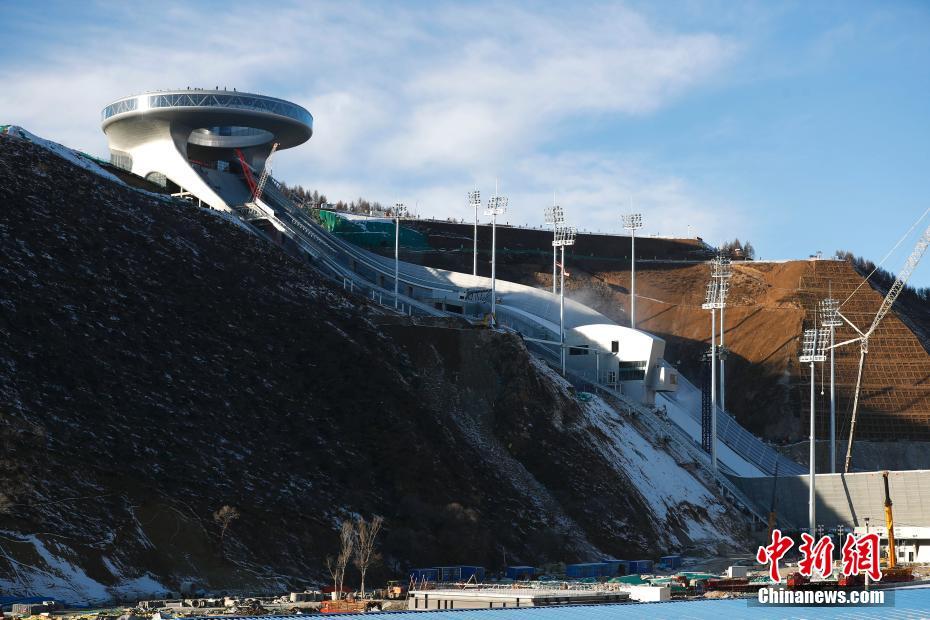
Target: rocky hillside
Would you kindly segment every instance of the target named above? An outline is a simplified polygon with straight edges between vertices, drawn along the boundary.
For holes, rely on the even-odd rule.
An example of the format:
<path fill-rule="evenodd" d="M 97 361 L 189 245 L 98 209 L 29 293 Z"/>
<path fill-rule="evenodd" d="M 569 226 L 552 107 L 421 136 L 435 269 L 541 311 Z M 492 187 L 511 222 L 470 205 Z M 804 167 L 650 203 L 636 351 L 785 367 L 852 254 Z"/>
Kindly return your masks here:
<path fill-rule="evenodd" d="M 313 268 L 268 245 L 228 218 L 130 187 L 67 155 L 61 158 L 31 141 L 0 134 L 0 440 L 0 589 L 5 593 L 56 596 L 75 603 L 154 594 L 192 580 L 211 590 L 272 589 L 320 583 L 324 556 L 334 551 L 338 522 L 357 513 L 386 517 L 381 577 L 412 565 L 532 563 L 655 555 L 672 549 L 705 551 L 721 540 L 739 540 L 745 524 L 734 508 L 713 497 L 704 480 L 650 442 L 627 411 L 576 394 L 530 357 L 518 339 L 486 330 L 418 325 L 389 315 L 329 284 Z M 240 511 L 223 539 L 211 515 L 225 504 Z"/>

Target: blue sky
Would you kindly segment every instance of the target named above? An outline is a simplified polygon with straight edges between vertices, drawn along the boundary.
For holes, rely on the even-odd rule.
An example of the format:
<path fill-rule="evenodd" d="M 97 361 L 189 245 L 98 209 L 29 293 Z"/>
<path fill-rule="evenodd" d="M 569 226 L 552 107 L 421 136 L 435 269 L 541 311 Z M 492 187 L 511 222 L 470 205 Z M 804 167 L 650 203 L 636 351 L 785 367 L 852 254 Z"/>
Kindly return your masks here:
<path fill-rule="evenodd" d="M 843 248 L 878 261 L 930 204 L 930 4 L 923 2 L 636 2 L 614 3 L 289 2 L 259 3 L 27 2 L 0 0 L 0 123 L 17 123 L 43 136 L 100 155 L 107 151 L 98 113 L 106 103 L 126 94 L 160 88 L 221 85 L 283 97 L 305 105 L 315 116 L 315 135 L 307 145 L 281 153 L 274 166 L 277 178 L 325 191 L 331 199 L 369 198 L 386 203 L 403 200 L 427 216 L 469 217 L 465 193 L 476 185 L 488 196 L 497 178 L 510 201 L 509 222 L 538 224 L 554 193 L 572 223 L 587 230 L 619 231 L 618 217 L 632 201 L 646 219 L 645 234 L 699 235 L 714 244 L 734 237 L 751 240 L 763 258 L 796 258 Z M 911 237 L 886 264 L 896 272 L 914 242 Z M 930 260 L 915 273 L 914 284 L 930 287 Z"/>

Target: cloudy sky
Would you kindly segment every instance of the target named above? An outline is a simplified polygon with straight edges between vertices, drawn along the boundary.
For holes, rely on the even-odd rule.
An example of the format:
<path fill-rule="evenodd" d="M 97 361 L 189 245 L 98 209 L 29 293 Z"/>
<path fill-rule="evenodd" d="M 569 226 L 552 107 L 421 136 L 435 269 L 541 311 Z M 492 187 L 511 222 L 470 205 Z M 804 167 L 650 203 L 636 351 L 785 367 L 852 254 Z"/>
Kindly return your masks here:
<path fill-rule="evenodd" d="M 324 191 L 330 199 L 367 198 L 385 203 L 401 200 L 434 217 L 469 217 L 465 194 L 474 186 L 491 195 L 497 180 L 510 201 L 509 222 L 541 225 L 543 208 L 556 198 L 579 229 L 619 231 L 618 215 L 633 206 L 644 213 L 647 234 L 698 235 L 714 244 L 735 237 L 751 240 L 763 258 L 792 258 L 844 248 L 878 261 L 930 205 L 930 4 L 923 2 L 749 2 L 680 0 L 663 2 L 272 2 L 2 2 L 0 25 L 0 123 L 16 123 L 40 135 L 95 154 L 107 153 L 99 122 L 100 108 L 123 95 L 162 88 L 219 86 L 283 97 L 306 106 L 315 117 L 315 134 L 308 144 L 280 154 L 274 167 L 277 178 Z M 888 267 L 897 271 L 913 243 L 912 237 L 889 260 Z M 930 266 L 923 265 L 915 283 L 930 286 Z"/>

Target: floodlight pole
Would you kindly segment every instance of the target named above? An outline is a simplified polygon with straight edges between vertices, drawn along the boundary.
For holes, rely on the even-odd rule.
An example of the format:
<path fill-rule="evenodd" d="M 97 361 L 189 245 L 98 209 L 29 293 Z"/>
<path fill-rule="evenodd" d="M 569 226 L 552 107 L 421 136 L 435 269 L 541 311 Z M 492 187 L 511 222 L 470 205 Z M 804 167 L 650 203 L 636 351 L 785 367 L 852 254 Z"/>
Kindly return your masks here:
<path fill-rule="evenodd" d="M 496 221 L 497 215 L 501 214 L 505 211 L 507 203 L 507 199 L 499 195 L 496 189 L 495 196 L 489 200 L 486 215 L 492 215 L 492 241 L 491 264 L 491 321 L 492 325 L 496 325 Z"/>
<path fill-rule="evenodd" d="M 815 364 L 813 360 L 810 363 L 811 381 L 810 392 L 810 451 L 809 456 L 810 462 L 809 485 L 809 527 L 811 536 L 816 536 L 816 494 L 815 490 L 816 478 L 816 453 L 815 432 L 816 428 L 815 423 Z"/>
<path fill-rule="evenodd" d="M 405 210 L 405 205 L 402 203 L 396 203 L 394 207 L 395 223 L 395 272 L 394 293 L 395 309 L 398 309 L 399 305 L 399 224 L 402 213 L 401 212 Z"/>
<path fill-rule="evenodd" d="M 716 475 L 718 471 L 717 446 L 717 416 L 716 393 L 716 311 L 712 306 L 711 310 L 712 322 L 711 353 L 711 453 L 713 470 Z"/>
<path fill-rule="evenodd" d="M 636 329 L 635 308 L 636 301 L 635 286 L 635 231 L 642 227 L 642 215 L 639 213 L 629 213 L 631 214 L 622 216 L 624 227 L 630 231 L 631 235 L 631 270 L 630 311 L 630 327 Z"/>
<path fill-rule="evenodd" d="M 631 328 L 636 329 L 635 309 L 636 307 L 635 282 L 635 228 L 631 228 L 631 310 L 630 314 Z"/>
<path fill-rule="evenodd" d="M 557 287 L 557 248 L 553 245 L 553 255 L 552 288 L 552 293 L 555 294 Z M 555 225 L 553 225 L 553 239 L 555 240 L 556 231 L 555 229 Z"/>
<path fill-rule="evenodd" d="M 564 287 L 565 265 L 565 246 L 561 245 L 561 259 L 560 284 L 559 288 L 560 296 L 560 343 L 561 359 L 562 375 L 565 376 L 566 372 L 566 357 L 564 331 Z"/>
<path fill-rule="evenodd" d="M 477 276 L 478 241 L 478 230 L 480 199 L 480 193 L 476 188 L 474 191 L 469 193 L 469 199 L 475 211 L 474 230 L 473 264 L 473 276 Z"/>
<path fill-rule="evenodd" d="M 835 377 L 834 355 L 835 353 L 834 347 L 835 343 L 835 326 L 831 324 L 830 329 L 830 469 L 831 473 L 836 473 L 836 434 L 835 430 L 836 410 Z"/>

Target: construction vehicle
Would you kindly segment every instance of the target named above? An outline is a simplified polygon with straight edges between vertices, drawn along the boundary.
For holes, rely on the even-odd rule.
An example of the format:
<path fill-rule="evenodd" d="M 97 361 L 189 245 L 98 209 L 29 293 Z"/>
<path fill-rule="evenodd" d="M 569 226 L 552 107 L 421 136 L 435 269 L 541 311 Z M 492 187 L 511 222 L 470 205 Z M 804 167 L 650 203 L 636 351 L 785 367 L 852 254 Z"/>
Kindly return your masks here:
<path fill-rule="evenodd" d="M 772 488 L 772 496 L 768 518 L 768 530 L 769 538 L 770 540 L 777 523 L 776 502 L 776 495 L 778 475 L 778 462 L 776 459 Z"/>
<path fill-rule="evenodd" d="M 930 227 L 928 227 L 921 236 L 907 260 L 888 291 L 871 325 L 866 331 L 862 331 L 838 310 L 837 315 L 854 329 L 859 336 L 829 347 L 833 349 L 856 342 L 860 343 L 860 357 L 850 425 L 850 430 L 844 469 L 844 473 L 849 473 L 851 463 L 853 443 L 860 397 L 865 357 L 868 351 L 869 339 L 874 333 L 882 319 L 886 316 L 908 281 L 930 244 Z M 930 208 L 924 215 L 930 213 Z"/>
<path fill-rule="evenodd" d="M 890 497 L 889 480 L 889 471 L 883 471 L 883 477 L 885 496 L 884 505 L 885 519 L 888 538 L 887 568 L 882 571 L 884 582 L 908 582 L 914 579 L 913 571 L 908 567 L 899 567 L 897 564 L 897 553 L 894 532 L 894 522 L 892 505 L 892 501 Z"/>
<path fill-rule="evenodd" d="M 389 580 L 384 590 L 384 598 L 388 600 L 401 600 L 406 598 L 407 594 L 407 586 L 396 580 Z"/>
<path fill-rule="evenodd" d="M 894 534 L 894 525 L 892 503 L 890 496 L 889 485 L 889 472 L 884 470 L 883 475 L 885 497 L 884 504 L 884 510 L 888 541 L 888 560 L 887 564 L 889 569 L 894 569 L 896 566 L 896 550 Z"/>

